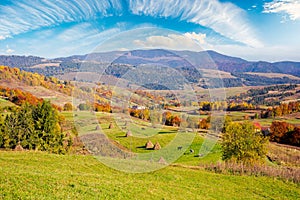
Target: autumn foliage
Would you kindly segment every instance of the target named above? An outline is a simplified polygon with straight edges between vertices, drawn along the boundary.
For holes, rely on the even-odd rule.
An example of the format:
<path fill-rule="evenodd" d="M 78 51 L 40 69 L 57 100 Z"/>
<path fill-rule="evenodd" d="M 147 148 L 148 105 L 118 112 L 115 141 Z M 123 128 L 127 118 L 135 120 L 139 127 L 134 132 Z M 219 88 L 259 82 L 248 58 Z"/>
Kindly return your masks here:
<path fill-rule="evenodd" d="M 38 103 L 44 101 L 40 98 L 38 98 L 34 96 L 30 93 L 21 91 L 20 89 L 12 89 L 0 86 L 0 96 L 6 98 L 13 103 L 20 106 L 26 102 L 32 105 L 37 105 Z"/>
<path fill-rule="evenodd" d="M 45 88 L 53 90 L 69 95 L 71 95 L 74 87 L 70 82 L 66 81 L 62 81 L 54 77 L 48 77 L 35 73 L 26 72 L 21 70 L 17 68 L 13 68 L 5 66 L 0 66 L 0 81 L 1 79 L 8 80 L 14 82 L 20 82 L 30 86 L 41 86 Z"/>
<path fill-rule="evenodd" d="M 288 144 L 298 146 L 300 146 L 300 127 L 296 127 L 286 122 L 282 121 L 273 121 L 271 126 L 270 129 L 270 140 L 275 142 Z"/>

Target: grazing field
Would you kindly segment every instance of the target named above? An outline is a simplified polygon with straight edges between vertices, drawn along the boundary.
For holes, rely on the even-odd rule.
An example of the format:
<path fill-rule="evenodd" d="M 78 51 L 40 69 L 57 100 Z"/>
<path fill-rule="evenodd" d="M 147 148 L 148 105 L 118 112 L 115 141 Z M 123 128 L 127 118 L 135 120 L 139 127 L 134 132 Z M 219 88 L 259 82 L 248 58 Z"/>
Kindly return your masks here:
<path fill-rule="evenodd" d="M 284 182 L 277 179 L 265 177 L 243 176 L 236 176 L 217 174 L 200 170 L 171 166 L 154 172 L 141 174 L 132 174 L 124 173 L 110 169 L 99 162 L 91 156 L 59 155 L 37 152 L 12 152 L 0 151 L 0 198 L 3 199 L 298 199 L 300 192 L 299 185 L 289 182 Z"/>

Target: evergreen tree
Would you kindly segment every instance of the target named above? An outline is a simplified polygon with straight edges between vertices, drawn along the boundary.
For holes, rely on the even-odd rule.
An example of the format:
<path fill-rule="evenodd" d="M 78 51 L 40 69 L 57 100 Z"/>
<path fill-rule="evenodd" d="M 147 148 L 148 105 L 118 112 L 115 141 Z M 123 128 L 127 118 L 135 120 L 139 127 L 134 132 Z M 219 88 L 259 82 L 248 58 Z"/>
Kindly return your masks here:
<path fill-rule="evenodd" d="M 6 116 L 3 127 L 3 147 L 6 148 L 13 148 L 17 145 L 19 136 L 18 129 L 19 129 L 18 124 L 18 118 L 17 114 L 13 113 L 11 114 Z"/>
<path fill-rule="evenodd" d="M 0 116 L 0 148 L 4 147 L 3 146 L 4 140 L 4 134 L 3 130 L 4 126 L 4 120 L 2 116 Z"/>
<path fill-rule="evenodd" d="M 51 105 L 49 101 L 43 101 L 43 103 L 42 104 L 38 104 L 33 110 L 32 115 L 34 122 L 34 126 L 37 133 L 35 139 L 39 139 L 38 140 L 36 144 L 36 148 L 40 150 L 50 151 L 56 153 L 63 153 L 63 145 L 64 135 L 60 132 L 61 129 L 58 122 L 58 115 L 57 111 L 54 110 Z"/>
<path fill-rule="evenodd" d="M 32 107 L 28 104 L 24 104 L 21 108 L 21 110 L 17 113 L 18 129 L 17 128 L 18 134 L 18 140 L 23 148 L 29 149 L 33 149 L 34 147 L 33 138 L 35 134 L 34 123 L 32 116 Z"/>

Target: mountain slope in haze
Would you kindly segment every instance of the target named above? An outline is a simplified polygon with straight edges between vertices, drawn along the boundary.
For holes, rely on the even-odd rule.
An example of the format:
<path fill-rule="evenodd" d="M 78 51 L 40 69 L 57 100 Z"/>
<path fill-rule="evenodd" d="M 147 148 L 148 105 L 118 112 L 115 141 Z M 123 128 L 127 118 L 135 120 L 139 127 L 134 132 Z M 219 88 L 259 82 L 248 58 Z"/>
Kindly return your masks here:
<path fill-rule="evenodd" d="M 262 76 L 251 74 L 247 74 L 248 72 L 263 73 L 276 73 L 287 74 L 300 77 L 300 62 L 292 62 L 288 61 L 271 63 L 262 61 L 254 62 L 250 62 L 246 60 L 221 54 L 214 51 L 203 51 L 199 52 L 187 51 L 178 51 L 159 49 L 153 49 L 149 50 L 116 51 L 73 56 L 48 60 L 43 58 L 31 56 L 0 56 L 0 64 L 17 67 L 27 71 L 41 73 L 48 76 L 59 76 L 76 72 L 89 72 L 114 76 L 118 78 L 129 75 L 136 69 L 142 66 L 149 66 L 170 68 L 161 73 L 167 74 L 174 69 L 178 72 L 190 83 L 196 83 L 202 78 L 201 69 L 205 69 L 218 70 L 229 73 L 233 76 L 223 81 L 230 83 L 224 86 L 255 85 L 267 85 L 272 84 L 295 83 L 300 82 L 291 79 L 283 75 L 282 78 L 275 78 L 262 80 Z M 135 77 L 141 77 L 146 73 L 142 72 L 135 74 Z M 143 78 L 139 81 L 144 81 Z"/>

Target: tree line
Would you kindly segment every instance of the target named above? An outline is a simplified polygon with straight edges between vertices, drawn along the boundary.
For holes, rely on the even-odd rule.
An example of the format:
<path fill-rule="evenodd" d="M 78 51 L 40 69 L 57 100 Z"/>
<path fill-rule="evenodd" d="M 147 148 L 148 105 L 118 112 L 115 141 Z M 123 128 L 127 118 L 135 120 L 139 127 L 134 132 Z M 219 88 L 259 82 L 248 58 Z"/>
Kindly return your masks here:
<path fill-rule="evenodd" d="M 283 103 L 278 106 L 274 106 L 273 108 L 269 108 L 265 111 L 261 111 L 261 118 L 273 118 L 282 116 L 298 112 L 300 112 L 300 102 L 298 101 L 294 101 L 287 103 Z"/>
<path fill-rule="evenodd" d="M 270 127 L 270 140 L 275 142 L 292 145 L 296 146 L 300 146 L 300 127 L 298 127 L 283 121 L 273 121 Z"/>
<path fill-rule="evenodd" d="M 36 73 L 32 73 L 23 71 L 18 68 L 12 68 L 5 66 L 0 66 L 0 79 L 1 79 L 20 82 L 24 83 L 30 86 L 41 86 L 45 88 L 57 91 L 65 94 L 70 95 L 72 94 L 72 90 L 74 87 L 70 82 L 66 81 L 62 81 L 54 77 L 47 77 Z"/>
<path fill-rule="evenodd" d="M 71 135 L 63 133 L 60 126 L 61 121 L 58 113 L 47 100 L 39 103 L 36 105 L 31 105 L 27 103 L 23 104 L 19 109 L 9 114 L 4 118 L 1 115 L 0 126 L 0 148 L 13 149 L 18 145 L 25 149 L 32 150 L 48 151 L 49 152 L 62 154 L 67 153 L 70 149 L 72 145 L 73 140 Z"/>

